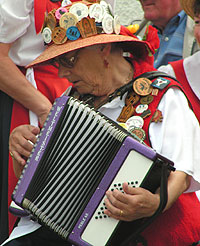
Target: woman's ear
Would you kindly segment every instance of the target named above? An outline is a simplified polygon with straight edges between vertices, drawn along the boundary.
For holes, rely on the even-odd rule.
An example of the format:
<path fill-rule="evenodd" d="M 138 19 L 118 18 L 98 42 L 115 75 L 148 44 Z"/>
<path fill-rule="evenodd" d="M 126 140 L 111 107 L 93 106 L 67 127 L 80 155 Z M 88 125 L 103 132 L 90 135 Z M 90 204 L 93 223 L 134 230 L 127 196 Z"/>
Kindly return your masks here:
<path fill-rule="evenodd" d="M 103 57 L 106 57 L 110 54 L 112 46 L 109 42 L 108 44 L 102 45 L 101 50 Z"/>
<path fill-rule="evenodd" d="M 112 45 L 110 44 L 105 44 L 101 46 L 101 56 L 103 60 L 103 63 L 105 68 L 109 68 L 109 66 L 108 57 L 111 51 Z"/>

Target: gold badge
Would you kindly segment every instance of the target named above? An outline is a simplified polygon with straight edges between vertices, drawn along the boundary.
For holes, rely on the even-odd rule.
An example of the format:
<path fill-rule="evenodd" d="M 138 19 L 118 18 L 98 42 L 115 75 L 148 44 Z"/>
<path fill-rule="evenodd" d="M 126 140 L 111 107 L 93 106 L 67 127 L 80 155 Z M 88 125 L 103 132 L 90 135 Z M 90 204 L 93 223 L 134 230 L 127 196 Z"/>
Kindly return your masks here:
<path fill-rule="evenodd" d="M 140 115 L 143 119 L 151 115 L 151 110 L 149 109 L 147 110 L 146 110 Z"/>
<path fill-rule="evenodd" d="M 137 137 L 143 141 L 145 140 L 146 136 L 145 132 L 142 128 L 136 127 L 132 127 L 134 128 L 130 129 L 130 132 L 137 136 Z"/>
<path fill-rule="evenodd" d="M 52 39 L 55 44 L 62 44 L 66 42 L 67 38 L 66 34 L 66 30 L 64 28 L 60 27 L 57 27 L 53 30 L 52 35 Z"/>
<path fill-rule="evenodd" d="M 141 98 L 140 101 L 141 104 L 148 104 L 148 105 L 153 101 L 154 97 L 152 95 L 148 95 L 146 96 Z"/>
<path fill-rule="evenodd" d="M 134 114 L 135 110 L 135 108 L 131 105 L 127 105 L 129 106 L 124 106 L 118 118 L 117 119 L 118 122 L 120 122 L 124 123 Z"/>
<path fill-rule="evenodd" d="M 139 95 L 144 96 L 149 95 L 152 91 L 151 82 L 152 84 L 151 80 L 150 80 L 146 78 L 139 78 L 135 80 L 133 84 L 133 90 Z"/>
<path fill-rule="evenodd" d="M 152 118 L 152 122 L 158 123 L 156 122 L 162 122 L 163 118 L 162 112 L 161 111 L 157 109 L 154 114 Z"/>
<path fill-rule="evenodd" d="M 97 30 L 95 22 L 95 20 L 93 17 L 92 19 L 88 18 L 84 17 L 86 18 L 84 18 L 80 21 L 77 24 L 77 26 L 80 32 L 82 37 L 85 38 L 92 36 L 97 34 Z"/>
<path fill-rule="evenodd" d="M 54 12 L 52 11 L 50 12 L 49 12 L 45 19 L 45 21 L 46 27 L 50 28 L 52 30 L 53 32 L 53 30 L 56 26 L 56 22 L 57 24 L 56 19 L 54 15 Z"/>
<path fill-rule="evenodd" d="M 152 93 L 153 96 L 157 96 L 159 91 L 157 88 L 153 88 Z"/>
<path fill-rule="evenodd" d="M 139 101 L 140 97 L 140 96 L 136 94 L 136 93 L 132 91 L 133 92 L 128 93 L 127 97 L 126 95 L 125 104 L 128 105 L 134 105 Z"/>

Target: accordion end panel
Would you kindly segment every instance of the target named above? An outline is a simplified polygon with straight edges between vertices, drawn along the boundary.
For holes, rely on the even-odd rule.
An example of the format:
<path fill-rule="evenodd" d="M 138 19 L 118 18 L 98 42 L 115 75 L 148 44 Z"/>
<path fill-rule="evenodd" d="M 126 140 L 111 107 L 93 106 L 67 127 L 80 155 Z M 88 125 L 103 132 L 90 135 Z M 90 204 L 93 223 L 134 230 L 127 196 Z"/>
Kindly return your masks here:
<path fill-rule="evenodd" d="M 93 245 L 98 246 L 107 245 L 111 237 L 114 236 L 116 228 L 118 227 L 120 223 L 119 221 L 109 217 L 104 214 L 105 206 L 104 202 L 105 196 L 105 192 L 108 190 L 118 189 L 123 193 L 122 184 L 127 181 L 129 185 L 133 187 L 137 187 L 141 186 L 144 181 L 146 176 L 155 164 L 156 156 L 156 152 L 150 148 L 146 146 L 141 144 L 135 140 L 130 137 L 127 137 L 119 150 L 117 154 L 103 178 L 93 195 L 73 230 L 69 236 L 69 240 L 74 244 L 84 246 Z"/>
<path fill-rule="evenodd" d="M 53 133 L 57 123 L 67 102 L 69 99 L 69 97 L 65 96 L 62 97 L 57 99 L 56 100 L 51 110 L 54 113 L 50 113 L 41 131 L 39 136 L 35 147 L 34 147 L 25 167 L 12 195 L 12 199 L 14 200 L 17 205 L 22 206 L 23 199 L 27 189 L 30 183 L 35 171 L 37 168 L 41 160 L 42 156 L 49 141 Z M 11 206 L 11 211 L 15 214 L 14 210 L 16 205 L 13 205 L 13 211 L 12 208 L 12 203 Z M 30 161 L 31 159 L 31 165 L 30 163 L 29 165 Z M 26 175 L 23 174 L 26 172 Z M 21 213 L 20 210 L 19 213 Z"/>

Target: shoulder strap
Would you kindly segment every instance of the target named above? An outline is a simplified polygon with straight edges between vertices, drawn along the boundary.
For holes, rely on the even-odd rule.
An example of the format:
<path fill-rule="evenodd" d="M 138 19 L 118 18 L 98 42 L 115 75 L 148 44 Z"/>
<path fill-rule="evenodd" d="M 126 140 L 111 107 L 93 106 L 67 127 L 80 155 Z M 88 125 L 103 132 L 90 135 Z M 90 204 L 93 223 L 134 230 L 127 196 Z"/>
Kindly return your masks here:
<path fill-rule="evenodd" d="M 139 78 L 140 77 L 145 77 L 151 80 L 159 77 L 165 77 L 170 78 L 174 80 L 179 83 L 179 82 L 175 77 L 168 74 L 164 72 L 156 71 L 150 71 L 152 72 L 147 72 L 142 74 L 136 78 L 135 79 Z"/>
<path fill-rule="evenodd" d="M 109 96 L 109 101 L 112 101 L 116 96 L 120 96 L 122 98 L 123 96 L 126 92 L 131 90 L 133 83 L 133 82 L 139 78 L 140 78 L 144 77 L 149 79 L 151 80 L 155 79 L 159 77 L 163 77 L 170 78 L 174 80 L 180 84 L 180 82 L 174 77 L 166 73 L 158 71 L 150 71 L 152 72 L 147 72 L 142 74 L 138 76 L 132 80 L 127 84 L 123 86 L 118 89 L 113 93 Z"/>

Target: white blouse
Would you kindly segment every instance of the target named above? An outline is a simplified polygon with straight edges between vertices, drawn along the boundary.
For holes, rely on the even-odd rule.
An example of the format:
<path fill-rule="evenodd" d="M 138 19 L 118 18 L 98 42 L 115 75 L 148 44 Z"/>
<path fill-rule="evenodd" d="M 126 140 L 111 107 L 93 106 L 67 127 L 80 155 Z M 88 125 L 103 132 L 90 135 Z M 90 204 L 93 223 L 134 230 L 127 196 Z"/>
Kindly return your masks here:
<path fill-rule="evenodd" d="M 37 35 L 35 30 L 34 13 L 34 0 L 0 0 L 0 42 L 5 43 L 13 43 L 9 53 L 9 55 L 15 64 L 21 66 L 26 66 L 43 52 L 44 48 L 44 44 L 41 33 Z"/>
<path fill-rule="evenodd" d="M 184 94 L 178 89 L 174 88 L 167 91 L 163 97 L 158 107 L 158 109 L 162 112 L 163 116 L 163 121 L 160 123 L 151 122 L 149 129 L 149 134 L 153 149 L 154 149 L 159 153 L 163 155 L 174 162 L 176 169 L 184 172 L 193 177 L 191 184 L 187 191 L 188 192 L 196 191 L 200 189 L 200 153 L 199 149 L 200 139 L 200 129 L 199 124 L 194 114 L 190 108 L 189 108 L 187 100 Z M 112 119 L 116 121 L 116 120 L 125 104 L 122 100 L 119 104 L 119 97 L 111 102 L 101 107 L 99 111 Z"/>

